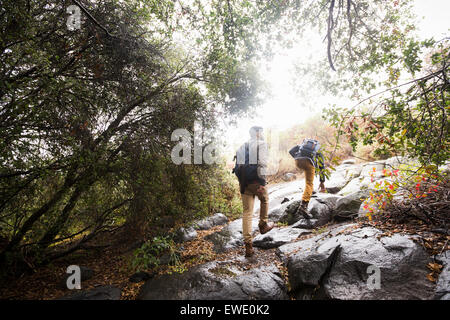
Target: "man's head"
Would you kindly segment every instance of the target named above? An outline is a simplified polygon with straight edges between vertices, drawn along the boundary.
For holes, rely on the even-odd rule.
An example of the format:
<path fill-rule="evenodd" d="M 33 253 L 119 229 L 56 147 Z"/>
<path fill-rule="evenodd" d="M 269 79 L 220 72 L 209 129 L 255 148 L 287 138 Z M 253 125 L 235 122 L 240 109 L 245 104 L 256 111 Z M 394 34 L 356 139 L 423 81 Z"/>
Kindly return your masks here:
<path fill-rule="evenodd" d="M 263 128 L 259 126 L 254 126 L 250 128 L 249 132 L 252 139 L 262 139 L 263 137 Z"/>

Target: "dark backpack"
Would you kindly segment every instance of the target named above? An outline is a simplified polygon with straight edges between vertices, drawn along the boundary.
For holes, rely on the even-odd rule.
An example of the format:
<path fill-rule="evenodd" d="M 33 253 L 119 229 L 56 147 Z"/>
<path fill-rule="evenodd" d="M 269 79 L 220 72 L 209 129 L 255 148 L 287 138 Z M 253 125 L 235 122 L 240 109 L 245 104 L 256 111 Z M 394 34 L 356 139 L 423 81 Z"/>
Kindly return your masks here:
<path fill-rule="evenodd" d="M 302 158 L 306 157 L 314 160 L 317 154 L 317 153 L 320 149 L 320 145 L 319 141 L 312 139 L 304 139 L 301 145 L 298 145 L 292 148 L 289 152 L 294 159 Z"/>
<path fill-rule="evenodd" d="M 238 179 L 241 184 L 245 184 L 246 182 L 254 180 L 258 180 L 257 168 L 257 164 L 249 164 L 249 147 L 248 143 L 245 143 L 245 163 L 241 164 L 237 164 L 237 153 L 234 158 L 235 162 L 235 166 L 232 172 L 236 175 Z"/>

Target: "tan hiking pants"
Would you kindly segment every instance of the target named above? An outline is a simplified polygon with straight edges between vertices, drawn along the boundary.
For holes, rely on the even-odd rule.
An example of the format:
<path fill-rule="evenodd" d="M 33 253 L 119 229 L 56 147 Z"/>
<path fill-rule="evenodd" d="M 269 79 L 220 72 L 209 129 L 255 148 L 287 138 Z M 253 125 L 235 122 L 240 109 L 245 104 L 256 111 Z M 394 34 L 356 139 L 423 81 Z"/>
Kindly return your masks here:
<path fill-rule="evenodd" d="M 302 200 L 307 202 L 310 200 L 314 187 L 313 182 L 314 184 L 315 168 L 314 166 L 309 159 L 306 158 L 296 159 L 296 164 L 297 168 L 304 171 L 305 173 L 305 189 L 302 196 Z"/>
<path fill-rule="evenodd" d="M 243 194 L 241 194 L 243 205 L 243 232 L 244 242 L 248 243 L 252 241 L 252 218 L 254 206 L 254 200 L 256 195 L 261 202 L 260 207 L 260 216 L 259 223 L 265 222 L 266 224 L 268 221 L 268 209 L 269 199 L 267 190 L 264 186 L 262 192 L 258 194 L 257 190 L 260 185 L 256 183 L 252 183 L 247 186 Z"/>

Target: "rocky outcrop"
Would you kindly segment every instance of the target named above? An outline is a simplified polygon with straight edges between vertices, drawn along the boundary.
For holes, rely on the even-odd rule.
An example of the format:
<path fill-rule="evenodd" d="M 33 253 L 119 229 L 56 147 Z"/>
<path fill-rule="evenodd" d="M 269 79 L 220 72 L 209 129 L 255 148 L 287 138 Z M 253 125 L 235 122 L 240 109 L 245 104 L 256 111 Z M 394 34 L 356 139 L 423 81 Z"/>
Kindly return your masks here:
<path fill-rule="evenodd" d="M 195 229 L 192 227 L 187 227 L 189 228 L 180 227 L 175 233 L 173 238 L 175 242 L 180 243 L 193 240 L 194 239 L 197 237 L 197 233 Z"/>
<path fill-rule="evenodd" d="M 359 212 L 361 205 L 365 199 L 369 196 L 369 192 L 366 188 L 366 190 L 360 190 L 350 194 L 344 197 L 339 198 L 336 203 L 335 213 L 334 217 L 338 220 L 340 219 L 338 218 L 345 219 L 357 217 Z"/>
<path fill-rule="evenodd" d="M 428 272 L 427 265 L 430 259 L 422 247 L 414 242 L 406 235 L 397 234 L 391 237 L 381 237 L 382 231 L 369 227 L 355 229 L 356 225 L 346 225 L 309 239 L 285 245 L 278 248 L 278 253 L 287 265 L 290 285 L 297 299 L 351 299 L 360 300 L 383 299 L 431 299 L 434 294 L 434 286 L 426 277 Z"/>
<path fill-rule="evenodd" d="M 440 254 L 435 257 L 438 262 L 442 263 L 443 267 L 438 280 L 435 292 L 435 299 L 442 300 L 450 300 L 450 250 Z"/>
<path fill-rule="evenodd" d="M 319 226 L 323 225 L 327 223 L 332 219 L 333 211 L 335 208 L 337 202 L 340 198 L 340 196 L 329 194 L 323 193 L 319 193 L 312 197 L 308 205 L 308 212 L 313 216 L 314 221 L 316 219 L 315 226 Z M 283 223 L 290 225 L 294 224 L 304 217 L 296 212 L 302 200 L 297 200 L 286 203 L 278 209 L 277 215 L 272 214 L 272 218 L 276 217 L 276 221 L 279 221 Z"/>
<path fill-rule="evenodd" d="M 275 265 L 265 266 L 249 270 L 243 270 L 237 266 L 236 261 L 213 262 L 215 261 L 197 266 L 181 274 L 162 275 L 153 278 L 145 283 L 141 288 L 138 299 L 143 300 L 253 300 L 257 299 L 272 300 L 283 300 L 288 299 L 287 290 L 284 282 L 278 269 Z"/>
<path fill-rule="evenodd" d="M 191 227 L 182 227 L 176 230 L 174 234 L 173 238 L 175 242 L 180 243 L 193 240 L 197 237 L 197 230 L 207 230 L 212 228 L 216 226 L 223 225 L 228 223 L 228 219 L 223 213 L 217 213 L 212 216 L 207 217 L 201 220 L 194 222 Z"/>
<path fill-rule="evenodd" d="M 255 237 L 252 244 L 256 247 L 259 247 L 265 249 L 275 248 L 287 243 L 291 242 L 295 240 L 302 235 L 306 234 L 311 233 L 312 230 L 296 228 L 289 227 L 285 228 L 276 228 L 272 230 L 265 234 L 261 234 Z"/>
<path fill-rule="evenodd" d="M 224 214 L 220 213 L 217 213 L 214 215 L 206 218 L 194 223 L 193 228 L 197 230 L 206 230 L 219 225 L 223 225 L 227 223 L 228 223 L 228 219 Z"/>
<path fill-rule="evenodd" d="M 244 245 L 242 233 L 242 218 L 233 221 L 226 226 L 220 231 L 208 235 L 205 239 L 211 241 L 214 246 L 214 251 L 220 253 L 243 246 Z M 256 232 L 258 229 L 258 225 L 259 219 L 254 218 L 252 224 L 252 232 Z"/>
<path fill-rule="evenodd" d="M 444 266 L 436 285 L 427 279 L 428 270 L 427 265 L 432 259 L 421 245 L 412 240 L 412 236 L 401 234 L 385 236 L 382 231 L 371 227 L 364 227 L 348 222 L 352 218 L 366 214 L 363 203 L 376 188 L 376 184 L 382 184 L 391 178 L 384 176 L 384 168 L 402 168 L 404 159 L 394 158 L 361 165 L 350 160 L 339 166 L 326 184 L 329 193 L 317 193 L 313 195 L 307 210 L 313 215 L 313 219 L 306 219 L 296 213 L 301 200 L 303 181 L 293 181 L 271 187 L 269 191 L 269 219 L 280 224 L 265 235 L 258 234 L 258 205 L 252 223 L 253 243 L 256 251 L 275 249 L 279 258 L 286 267 L 290 290 L 289 297 L 276 260 L 265 266 L 259 265 L 253 269 L 242 268 L 243 257 L 242 250 L 229 261 L 211 262 L 197 266 L 181 274 L 156 276 L 146 281 L 139 295 L 140 299 L 313 299 L 359 300 L 390 299 L 450 299 L 450 279 L 449 259 L 446 252 L 434 258 Z M 237 219 L 205 238 L 213 243 L 215 251 L 219 253 L 243 247 L 242 219 Z M 197 224 L 195 228 L 209 228 L 214 225 L 205 222 L 204 227 Z"/>

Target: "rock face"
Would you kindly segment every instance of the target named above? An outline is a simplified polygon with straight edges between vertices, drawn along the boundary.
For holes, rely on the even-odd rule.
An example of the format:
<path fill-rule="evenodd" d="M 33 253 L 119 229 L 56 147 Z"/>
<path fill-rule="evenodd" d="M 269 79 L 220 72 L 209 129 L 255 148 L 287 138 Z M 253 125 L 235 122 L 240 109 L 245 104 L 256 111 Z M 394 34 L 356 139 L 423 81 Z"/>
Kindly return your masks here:
<path fill-rule="evenodd" d="M 354 229 L 355 225 L 347 225 L 309 239 L 285 245 L 278 248 L 278 254 L 287 264 L 290 285 L 297 299 L 351 299 L 360 300 L 383 299 L 431 299 L 434 294 L 434 286 L 426 277 L 428 272 L 427 265 L 430 259 L 422 247 L 415 243 L 406 236 L 397 234 L 391 237 L 377 237 L 383 233 L 376 229 L 369 227 Z M 379 282 L 376 280 L 379 273 Z"/>
<path fill-rule="evenodd" d="M 401 159 L 391 159 L 359 165 L 350 160 L 336 168 L 330 181 L 325 183 L 329 193 L 315 193 L 309 202 L 308 210 L 313 216 L 312 220 L 295 213 L 301 202 L 303 181 L 296 180 L 273 186 L 269 191 L 269 220 L 289 225 L 276 227 L 264 235 L 258 234 L 258 208 L 256 204 L 252 225 L 253 243 L 256 252 L 273 248 L 287 269 L 290 289 L 289 296 L 276 261 L 267 266 L 259 266 L 249 270 L 240 263 L 246 259 L 242 255 L 242 250 L 229 261 L 213 261 L 195 267 L 181 274 L 156 276 L 146 281 L 139 295 L 139 299 L 287 299 L 353 299 L 357 300 L 390 299 L 450 299 L 450 261 L 447 252 L 434 258 L 444 266 L 436 286 L 426 278 L 429 271 L 427 266 L 431 259 L 424 249 L 407 235 L 396 234 L 390 237 L 384 236 L 381 230 L 370 227 L 361 227 L 356 224 L 334 224 L 318 229 L 331 221 L 338 222 L 366 214 L 362 202 L 377 185 L 391 178 L 384 176 L 383 168 L 402 167 Z M 205 238 L 213 243 L 215 251 L 219 253 L 243 247 L 242 219 L 237 219 Z M 226 217 L 218 214 L 195 223 L 194 228 L 200 230 L 227 223 Z M 312 232 L 316 233 L 306 240 L 298 240 L 301 236 Z M 316 178 L 315 186 L 319 185 Z"/>
<path fill-rule="evenodd" d="M 318 220 L 316 219 L 303 219 L 305 218 L 301 219 L 292 225 L 290 226 L 293 228 L 308 229 L 312 229 L 318 226 Z"/>
<path fill-rule="evenodd" d="M 223 228 L 221 231 L 210 234 L 204 239 L 211 241 L 214 245 L 214 250 L 219 253 L 232 249 L 240 247 L 244 245 L 242 231 L 242 218 L 233 221 Z M 252 225 L 252 232 L 258 231 L 258 225 L 259 219 L 255 218 L 254 217 Z"/>
<path fill-rule="evenodd" d="M 365 177 L 371 177 L 369 176 L 377 177 L 381 177 L 383 173 L 383 169 L 385 168 L 385 161 L 377 161 L 375 162 L 370 162 L 363 165 L 362 170 L 360 174 L 360 176 Z"/>
<path fill-rule="evenodd" d="M 78 291 L 73 294 L 62 297 L 56 300 L 119 300 L 121 295 L 121 290 L 117 288 L 110 286 L 103 286 L 90 290 L 82 291 Z"/>
<path fill-rule="evenodd" d="M 439 255 L 435 259 L 443 264 L 443 269 L 440 274 L 436 288 L 435 295 L 434 299 L 445 300 L 450 300 L 450 251 L 447 251 Z"/>
<path fill-rule="evenodd" d="M 346 164 L 344 163 L 337 167 L 336 166 L 336 170 L 331 173 L 330 178 L 325 184 L 327 192 L 334 194 L 338 192 L 346 186 L 348 182 L 360 175 L 362 169 L 362 165 Z"/>
<path fill-rule="evenodd" d="M 331 220 L 332 212 L 338 199 L 340 198 L 339 196 L 326 194 L 319 194 L 318 196 L 312 197 L 308 205 L 308 210 L 309 212 L 317 222 L 314 224 L 318 226 L 325 224 Z M 297 200 L 286 203 L 279 208 L 276 217 L 273 213 L 271 218 L 276 218 L 276 220 L 281 222 L 290 225 L 294 224 L 303 218 L 302 214 L 297 214 L 297 210 L 301 203 L 301 200 Z"/>
<path fill-rule="evenodd" d="M 311 230 L 296 228 L 289 227 L 287 228 L 275 228 L 265 234 L 261 234 L 255 237 L 253 241 L 253 245 L 264 249 L 275 248 L 292 241 L 296 239 L 300 236 L 304 234 L 311 233 Z"/>
<path fill-rule="evenodd" d="M 215 215 L 208 217 L 197 222 L 193 225 L 194 229 L 199 230 L 206 230 L 211 228 L 215 226 L 222 225 L 228 223 L 228 219 L 224 214 L 220 213 L 216 213 Z"/>
<path fill-rule="evenodd" d="M 344 218 L 342 219 L 356 217 L 359 213 L 362 202 L 369 196 L 369 190 L 359 190 L 337 200 L 336 204 L 335 215 L 336 218 Z"/>
<path fill-rule="evenodd" d="M 270 266 L 265 266 L 245 271 L 239 269 L 234 261 L 228 262 L 212 262 L 197 266 L 181 274 L 166 275 L 158 276 L 148 281 L 141 288 L 138 299 L 143 300 L 250 300 L 258 299 L 277 300 L 283 300 L 288 299 L 287 290 L 278 270 L 274 265 Z"/>

